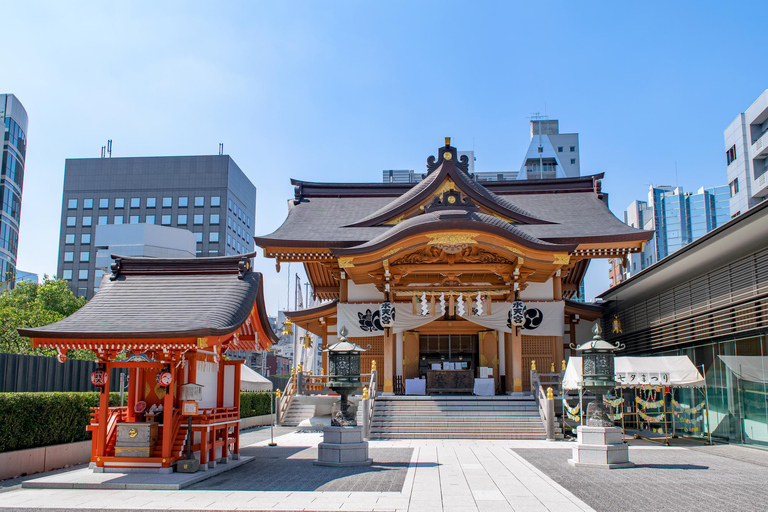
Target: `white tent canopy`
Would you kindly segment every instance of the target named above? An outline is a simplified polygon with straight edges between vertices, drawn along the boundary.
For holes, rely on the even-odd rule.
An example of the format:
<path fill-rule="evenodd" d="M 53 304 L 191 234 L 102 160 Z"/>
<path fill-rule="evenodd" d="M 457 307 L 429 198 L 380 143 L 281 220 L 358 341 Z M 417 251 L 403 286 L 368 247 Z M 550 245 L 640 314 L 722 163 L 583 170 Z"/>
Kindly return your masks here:
<path fill-rule="evenodd" d="M 248 391 L 267 392 L 272 390 L 273 386 L 272 382 L 250 368 L 244 364 L 241 366 L 241 374 L 240 391 Z"/>
<path fill-rule="evenodd" d="M 705 379 L 687 356 L 661 356 L 659 357 L 615 357 L 615 366 L 616 380 L 621 388 L 633 388 L 658 385 L 687 388 L 705 386 Z M 579 383 L 583 381 L 582 357 L 570 357 L 568 362 L 563 380 L 563 388 L 567 390 L 580 389 Z"/>

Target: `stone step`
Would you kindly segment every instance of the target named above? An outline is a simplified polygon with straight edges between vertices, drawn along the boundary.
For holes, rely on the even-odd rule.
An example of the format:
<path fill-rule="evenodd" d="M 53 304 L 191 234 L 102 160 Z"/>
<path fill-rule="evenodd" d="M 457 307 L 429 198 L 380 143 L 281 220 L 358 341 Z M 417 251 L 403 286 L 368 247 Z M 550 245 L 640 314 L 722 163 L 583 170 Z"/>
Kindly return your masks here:
<path fill-rule="evenodd" d="M 511 434 L 507 433 L 503 434 L 479 434 L 447 433 L 420 432 L 416 433 L 397 433 L 375 434 L 371 432 L 370 439 L 477 439 L 500 440 L 542 440 L 546 439 L 546 434 L 534 434 L 530 433 L 518 434 L 517 433 Z"/>

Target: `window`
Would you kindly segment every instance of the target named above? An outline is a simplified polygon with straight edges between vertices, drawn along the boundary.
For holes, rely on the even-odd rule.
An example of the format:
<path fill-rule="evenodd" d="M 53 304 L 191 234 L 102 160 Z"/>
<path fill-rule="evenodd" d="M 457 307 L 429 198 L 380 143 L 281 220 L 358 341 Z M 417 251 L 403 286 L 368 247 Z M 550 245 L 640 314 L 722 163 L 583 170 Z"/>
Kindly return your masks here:
<path fill-rule="evenodd" d="M 65 280 L 72 280 L 73 271 L 70 269 L 65 269 L 67 270 L 63 270 L 62 278 Z"/>
<path fill-rule="evenodd" d="M 79 259 L 80 262 L 88 262 L 90 259 L 90 253 L 86 251 L 84 252 L 80 252 Z"/>
<path fill-rule="evenodd" d="M 187 223 L 187 215 L 178 215 L 178 219 L 177 224 L 180 225 L 186 225 Z"/>
<path fill-rule="evenodd" d="M 115 208 L 124 208 L 125 204 L 125 199 L 123 198 L 116 198 L 115 201 Z"/>
<path fill-rule="evenodd" d="M 170 197 L 164 197 L 162 201 L 162 206 L 165 207 L 171 207 L 172 205 L 172 198 Z"/>
<path fill-rule="evenodd" d="M 74 252 L 65 252 L 64 255 L 64 262 L 73 262 L 74 260 Z"/>
<path fill-rule="evenodd" d="M 65 237 L 65 243 L 68 244 L 74 244 L 75 239 L 75 235 L 73 234 L 66 234 Z"/>
<path fill-rule="evenodd" d="M 574 146 L 570 146 L 570 152 L 574 152 L 576 151 L 576 147 Z"/>
<path fill-rule="evenodd" d="M 114 224 L 118 225 L 119 224 L 123 224 L 123 216 L 115 216 L 114 219 Z"/>
<path fill-rule="evenodd" d="M 570 158 L 570 163 L 572 164 L 576 164 L 576 159 L 572 158 L 571 160 Z"/>
<path fill-rule="evenodd" d="M 86 209 L 92 209 L 93 207 L 93 199 L 84 199 L 83 204 L 83 208 Z"/>
<path fill-rule="evenodd" d="M 188 207 L 188 197 L 179 197 L 178 202 L 178 206 L 181 207 Z"/>
<path fill-rule="evenodd" d="M 108 224 L 108 216 L 99 216 L 98 219 L 98 225 L 104 225 Z"/>
<path fill-rule="evenodd" d="M 82 225 L 86 227 L 91 226 L 92 224 L 92 217 L 90 216 L 84 216 L 83 219 Z"/>
<path fill-rule="evenodd" d="M 726 155 L 727 165 L 729 165 L 734 161 L 735 161 L 737 157 L 735 144 L 726 152 Z"/>
<path fill-rule="evenodd" d="M 231 211 L 233 207 L 233 204 L 231 199 L 229 199 L 228 202 L 228 209 Z"/>
<path fill-rule="evenodd" d="M 215 196 L 211 197 L 211 206 L 213 207 L 217 207 L 221 206 L 221 200 L 220 196 Z"/>
<path fill-rule="evenodd" d="M 195 197 L 195 207 L 203 207 L 204 205 L 204 197 Z"/>
<path fill-rule="evenodd" d="M 70 217 L 67 217 L 67 226 L 76 226 L 76 217 L 72 216 L 68 216 Z"/>
<path fill-rule="evenodd" d="M 140 206 L 141 201 L 140 198 L 131 198 L 130 203 L 131 208 L 139 208 Z"/>
<path fill-rule="evenodd" d="M 84 269 L 79 271 L 79 276 L 78 276 L 80 280 L 87 280 L 88 278 L 88 270 L 86 269 Z"/>
<path fill-rule="evenodd" d="M 149 224 L 155 224 L 155 216 L 153 215 L 147 215 L 146 218 L 146 223 Z"/>
<path fill-rule="evenodd" d="M 100 269 L 96 269 L 94 275 L 94 276 L 96 283 L 100 283 L 101 280 L 104 274 L 104 270 Z"/>
<path fill-rule="evenodd" d="M 735 178 L 729 185 L 729 197 L 734 197 L 737 193 L 738 195 L 739 189 L 738 178 Z"/>
<path fill-rule="evenodd" d="M 219 233 L 217 232 L 210 232 L 209 237 L 209 242 L 219 242 Z"/>
<path fill-rule="evenodd" d="M 251 220 L 249 216 L 247 218 L 247 227 L 251 228 Z"/>
<path fill-rule="evenodd" d="M 237 204 L 233 204 L 233 211 L 236 216 L 238 213 L 238 208 Z"/>
<path fill-rule="evenodd" d="M 243 219 L 243 213 L 242 209 L 239 209 L 237 213 L 238 213 L 238 219 L 241 220 Z"/>
<path fill-rule="evenodd" d="M 231 246 L 232 244 L 232 239 L 230 235 L 228 233 L 227 238 L 227 245 Z"/>
<path fill-rule="evenodd" d="M 138 224 L 140 221 L 139 216 L 137 215 L 131 215 L 129 219 L 130 224 Z"/>
<path fill-rule="evenodd" d="M 217 256 L 219 255 L 219 251 L 217 250 L 210 250 L 209 252 L 209 256 Z"/>
<path fill-rule="evenodd" d="M 210 217 L 210 224 L 213 225 L 218 225 L 220 222 L 220 215 L 218 214 L 211 214 Z"/>
<path fill-rule="evenodd" d="M 85 233 L 81 235 L 81 243 L 84 244 L 90 244 L 91 242 L 91 234 L 89 233 Z"/>
<path fill-rule="evenodd" d="M 109 199 L 107 198 L 103 198 L 99 200 L 99 208 L 108 208 L 109 206 Z"/>
<path fill-rule="evenodd" d="M 228 218 L 227 224 L 229 228 L 232 228 L 232 219 L 233 218 L 229 217 Z"/>
<path fill-rule="evenodd" d="M 156 198 L 152 197 L 153 198 L 147 198 L 146 201 L 146 207 L 149 208 L 155 208 L 156 206 Z"/>
<path fill-rule="evenodd" d="M 540 146 L 536 149 L 538 149 L 538 153 L 543 153 L 543 148 L 544 147 Z"/>
<path fill-rule="evenodd" d="M 203 215 L 194 215 L 194 223 L 195 225 L 199 225 L 203 224 Z"/>
<path fill-rule="evenodd" d="M 563 152 L 564 147 L 560 146 L 558 148 L 558 152 L 561 153 Z"/>
<path fill-rule="evenodd" d="M 203 239 L 203 233 L 201 232 L 195 232 L 196 241 L 199 243 L 202 243 Z"/>
<path fill-rule="evenodd" d="M 198 249 L 197 251 L 196 249 L 196 256 L 201 256 L 203 251 Z"/>
<path fill-rule="evenodd" d="M 68 202 L 68 209 L 77 209 L 78 200 L 76 199 L 70 199 Z"/>
<path fill-rule="evenodd" d="M 171 223 L 171 215 L 162 215 L 161 220 L 161 224 L 164 225 L 170 225 Z"/>

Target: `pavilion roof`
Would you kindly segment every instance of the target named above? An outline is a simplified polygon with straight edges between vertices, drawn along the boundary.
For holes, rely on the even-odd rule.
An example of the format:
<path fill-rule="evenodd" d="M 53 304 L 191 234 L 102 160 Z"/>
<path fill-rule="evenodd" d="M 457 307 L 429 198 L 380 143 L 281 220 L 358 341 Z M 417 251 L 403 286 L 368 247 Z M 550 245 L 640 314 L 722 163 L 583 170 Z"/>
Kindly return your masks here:
<path fill-rule="evenodd" d="M 254 254 L 225 257 L 169 259 L 114 256 L 113 274 L 104 276 L 98 293 L 82 308 L 63 320 L 42 327 L 18 330 L 21 335 L 34 338 L 81 339 L 149 339 L 211 337 L 231 335 L 246 329 L 252 336 L 261 335 L 262 346 L 278 342 L 267 315 L 263 297 L 263 276 L 251 270 L 250 260 Z"/>

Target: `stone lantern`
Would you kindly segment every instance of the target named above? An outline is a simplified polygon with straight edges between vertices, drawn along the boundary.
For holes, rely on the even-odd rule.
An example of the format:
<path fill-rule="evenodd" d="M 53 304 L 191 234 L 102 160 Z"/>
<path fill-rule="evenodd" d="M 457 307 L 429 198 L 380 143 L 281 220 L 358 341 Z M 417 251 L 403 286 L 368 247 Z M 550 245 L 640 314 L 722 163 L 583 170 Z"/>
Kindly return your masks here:
<path fill-rule="evenodd" d="M 583 380 L 581 384 L 584 390 L 589 391 L 595 394 L 596 400 L 588 405 L 587 414 L 587 426 L 603 427 L 608 426 L 613 426 L 613 422 L 608 418 L 603 402 L 603 396 L 616 387 L 614 365 L 615 352 L 624 348 L 623 344 L 612 344 L 602 339 L 600 324 L 596 323 L 592 329 L 593 338 L 577 347 L 572 347 L 582 357 L 582 368 Z"/>
<path fill-rule="evenodd" d="M 348 396 L 356 390 L 362 387 L 360 379 L 360 354 L 367 350 L 347 340 L 347 327 L 342 327 L 339 333 L 339 342 L 328 347 L 325 351 L 329 353 L 328 360 L 329 367 L 327 387 L 342 396 L 341 400 L 333 404 L 332 417 L 332 426 L 356 426 L 356 406 L 348 401 Z"/>
<path fill-rule="evenodd" d="M 595 394 L 596 400 L 587 406 L 587 424 L 577 428 L 577 444 L 573 446 L 572 457 L 568 462 L 574 466 L 584 466 L 605 468 L 609 469 L 633 467 L 628 457 L 628 446 L 623 443 L 622 432 L 620 428 L 613 426 L 613 422 L 608 417 L 603 401 L 603 396 L 616 386 L 614 367 L 615 352 L 624 348 L 623 344 L 612 344 L 602 339 L 599 321 L 592 329 L 593 338 L 577 347 L 571 346 L 581 357 L 583 380 L 579 385 L 586 391 L 590 391 Z"/>
<path fill-rule="evenodd" d="M 332 405 L 331 426 L 324 427 L 324 440 L 318 446 L 318 457 L 313 464 L 320 465 L 341 466 L 368 465 L 372 463 L 372 459 L 368 457 L 368 442 L 364 440 L 363 427 L 357 425 L 356 416 L 357 406 L 349 402 L 348 396 L 363 385 L 360 379 L 360 354 L 366 350 L 347 340 L 347 329 L 343 325 L 339 331 L 339 342 L 327 347 L 329 371 L 327 387 L 340 394 L 342 399 Z"/>

